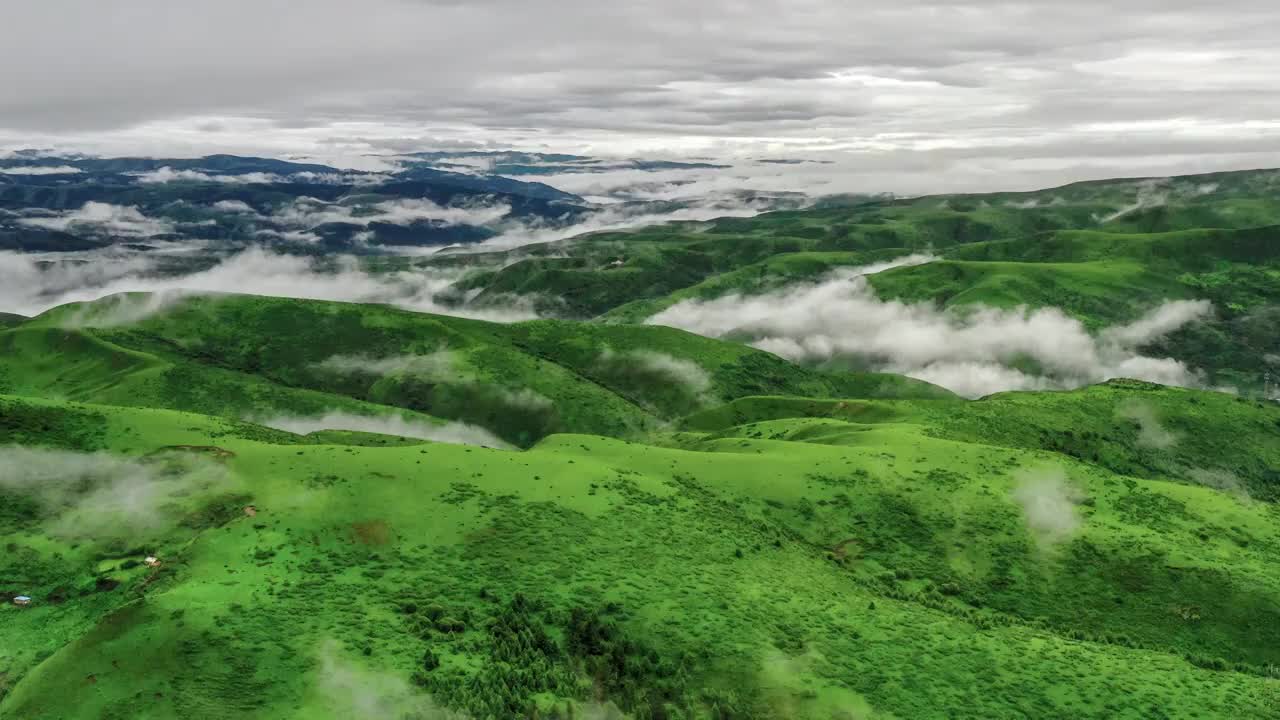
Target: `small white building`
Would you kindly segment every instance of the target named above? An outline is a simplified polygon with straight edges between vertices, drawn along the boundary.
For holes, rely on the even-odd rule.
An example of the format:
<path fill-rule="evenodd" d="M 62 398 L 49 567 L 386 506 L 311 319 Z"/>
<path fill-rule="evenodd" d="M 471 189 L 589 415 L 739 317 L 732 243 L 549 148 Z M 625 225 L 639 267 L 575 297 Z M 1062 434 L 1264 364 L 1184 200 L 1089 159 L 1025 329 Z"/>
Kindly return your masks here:
<path fill-rule="evenodd" d="M 160 559 L 155 556 L 147 556 L 144 560 L 145 565 L 152 567 L 158 567 L 161 563 Z"/>
<path fill-rule="evenodd" d="M 17 606 L 29 606 L 33 600 L 28 596 L 20 595 L 13 598 L 13 604 Z"/>

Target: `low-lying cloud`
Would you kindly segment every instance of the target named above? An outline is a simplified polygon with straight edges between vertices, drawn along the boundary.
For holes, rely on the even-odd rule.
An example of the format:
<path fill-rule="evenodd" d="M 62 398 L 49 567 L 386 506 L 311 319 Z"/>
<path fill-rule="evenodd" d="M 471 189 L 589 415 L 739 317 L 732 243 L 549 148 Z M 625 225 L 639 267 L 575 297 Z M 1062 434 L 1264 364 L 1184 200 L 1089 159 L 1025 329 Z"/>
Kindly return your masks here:
<path fill-rule="evenodd" d="M 1198 484 L 1233 495 L 1239 500 L 1247 502 L 1251 497 L 1246 484 L 1235 474 L 1227 470 L 1212 468 L 1189 468 L 1185 473 L 1187 478 Z"/>
<path fill-rule="evenodd" d="M 278 254 L 256 247 L 226 258 L 207 270 L 181 275 L 159 275 L 162 256 L 149 253 L 118 256 L 110 253 L 48 256 L 0 252 L 0 311 L 32 316 L 65 303 L 89 301 L 116 294 L 131 292 L 167 292 L 172 299 L 184 293 L 238 293 L 295 298 L 388 304 L 414 311 L 462 316 L 500 322 L 537 318 L 530 298 L 515 297 L 501 307 L 459 307 L 436 300 L 467 272 L 463 269 L 431 267 L 381 273 L 369 272 L 353 257 L 340 257 L 324 260 Z"/>
<path fill-rule="evenodd" d="M 193 497 L 234 488 L 234 481 L 225 467 L 204 458 L 175 455 L 145 461 L 103 453 L 88 453 L 20 447 L 0 447 L 0 489 L 24 496 L 34 501 L 49 532 L 58 536 L 95 539 L 133 538 L 176 526 L 184 513 L 177 505 L 189 503 Z"/>
<path fill-rule="evenodd" d="M 1138 425 L 1137 443 L 1141 447 L 1158 450 L 1166 450 L 1172 448 L 1180 438 L 1178 434 L 1165 428 L 1161 423 L 1155 408 L 1148 403 L 1138 400 L 1129 400 L 1120 404 L 1116 410 L 1117 417 L 1132 421 Z"/>
<path fill-rule="evenodd" d="M 327 640 L 317 649 L 313 688 L 325 709 L 334 717 L 356 718 L 362 720 L 471 720 L 469 715 L 441 708 L 427 695 L 416 690 L 400 675 L 376 670 L 357 664 L 354 659 L 355 655 L 347 651 L 336 640 Z"/>
<path fill-rule="evenodd" d="M 164 166 L 155 170 L 130 174 L 141 184 L 159 184 L 179 182 L 198 182 L 236 184 L 316 183 L 321 184 L 373 184 L 387 180 L 390 176 L 378 174 L 350 173 L 322 173 L 309 171 L 287 174 L 260 172 L 234 173 L 216 173 L 190 169 L 175 169 L 169 166 Z"/>
<path fill-rule="evenodd" d="M 379 358 L 355 355 L 335 355 L 314 365 L 315 368 L 340 374 L 365 374 L 379 376 L 405 373 L 431 378 L 441 378 L 456 377 L 458 362 L 456 355 L 448 350 L 443 350 L 424 355 L 398 355 Z"/>
<path fill-rule="evenodd" d="M 453 386 L 473 389 L 512 411 L 528 411 L 539 412 L 551 410 L 555 404 L 549 398 L 529 388 L 509 388 L 478 377 L 466 364 L 460 354 L 446 349 L 424 355 L 410 354 L 377 358 L 354 355 L 336 355 L 312 366 L 316 369 L 343 375 L 361 374 L 379 377 L 395 375 L 403 375 Z"/>
<path fill-rule="evenodd" d="M 1137 195 L 1132 204 L 1123 207 L 1110 214 L 1096 219 L 1102 224 L 1110 223 L 1142 210 L 1165 206 L 1169 199 L 1169 193 L 1160 191 L 1160 184 L 1168 179 L 1152 179 L 1140 182 L 1137 186 Z"/>
<path fill-rule="evenodd" d="M 633 381 L 648 385 L 661 385 L 675 388 L 690 400 L 689 404 L 695 406 L 711 404 L 715 401 L 712 378 L 703 367 L 692 361 L 661 352 L 649 350 L 616 351 L 607 347 L 596 361 L 605 375 L 625 375 Z"/>
<path fill-rule="evenodd" d="M 256 212 L 253 207 L 243 201 L 235 200 L 224 200 L 215 202 L 212 206 L 214 209 L 227 212 L 251 214 Z"/>
<path fill-rule="evenodd" d="M 726 202 L 743 194 L 761 193 L 765 195 L 817 189 L 807 176 L 795 166 L 756 163 L 744 158 L 735 158 L 731 168 L 689 168 L 643 169 L 627 164 L 611 167 L 594 166 L 591 173 L 571 172 L 540 176 L 538 180 L 557 188 L 597 202 L 646 201 L 683 201 Z"/>
<path fill-rule="evenodd" d="M 443 443 L 479 446 L 498 449 L 510 449 L 509 445 L 484 428 L 458 422 L 436 423 L 394 415 L 371 416 L 339 411 L 334 411 L 322 415 L 312 416 L 300 416 L 284 415 L 265 418 L 253 418 L 252 422 L 283 431 L 304 435 L 323 430 L 336 430 L 362 432 L 419 439 Z"/>
<path fill-rule="evenodd" d="M 1026 525 L 1042 548 L 1049 549 L 1070 538 L 1077 532 L 1081 524 L 1077 507 L 1080 497 L 1061 468 L 1051 467 L 1021 473 L 1017 478 L 1011 497 L 1021 508 Z"/>
<path fill-rule="evenodd" d="M 0 174 L 15 175 L 37 176 L 50 175 L 64 175 L 77 174 L 83 172 L 78 168 L 66 165 L 58 166 L 22 166 L 0 167 Z"/>
<path fill-rule="evenodd" d="M 553 242 L 589 233 L 627 230 L 676 222 L 703 222 L 724 217 L 752 217 L 775 207 L 769 199 L 745 199 L 734 196 L 702 198 L 686 202 L 679 207 L 659 207 L 647 203 L 606 205 L 582 216 L 578 221 L 568 225 L 553 221 L 543 222 L 536 219 L 504 222 L 493 227 L 499 234 L 493 238 L 465 247 L 464 251 L 479 252 L 510 249 L 530 244 Z"/>
<path fill-rule="evenodd" d="M 711 337 L 738 338 L 793 361 L 815 363 L 855 361 L 875 370 L 900 373 L 937 384 L 971 398 L 1007 390 L 1077 387 L 1118 377 L 1129 377 L 1169 385 L 1194 386 L 1200 383 L 1197 374 L 1176 359 L 1145 357 L 1137 349 L 1213 311 L 1208 301 L 1170 301 L 1134 322 L 1091 335 L 1081 323 L 1055 308 L 999 309 L 981 306 L 942 310 L 931 304 L 879 300 L 864 277 L 896 265 L 925 263 L 927 256 L 915 256 L 879 266 L 838 270 L 821 281 L 800 284 L 754 296 L 733 294 L 710 300 L 685 300 L 648 319 L 649 323 L 677 327 Z M 1039 368 L 1035 371 L 1017 368 L 1028 361 Z"/>
<path fill-rule="evenodd" d="M 175 307 L 192 294 L 182 290 L 164 290 L 152 293 L 135 293 L 111 295 L 96 302 L 83 304 L 59 318 L 58 326 L 66 329 L 119 327 L 134 324 Z"/>
<path fill-rule="evenodd" d="M 351 205 L 327 202 L 313 198 L 300 198 L 276 211 L 270 218 L 284 225 L 308 229 L 331 223 L 340 223 L 367 226 L 373 223 L 404 225 L 427 221 L 447 226 L 463 225 L 490 226 L 510 214 L 510 204 L 497 203 L 456 206 L 442 206 L 427 199 L 393 199 L 366 205 Z"/>
<path fill-rule="evenodd" d="M 66 232 L 84 232 L 129 237 L 144 237 L 172 233 L 175 229 L 174 225 L 166 221 L 145 216 L 136 206 L 125 206 L 89 201 L 78 209 L 44 216 L 23 217 L 17 220 L 19 224 Z"/>

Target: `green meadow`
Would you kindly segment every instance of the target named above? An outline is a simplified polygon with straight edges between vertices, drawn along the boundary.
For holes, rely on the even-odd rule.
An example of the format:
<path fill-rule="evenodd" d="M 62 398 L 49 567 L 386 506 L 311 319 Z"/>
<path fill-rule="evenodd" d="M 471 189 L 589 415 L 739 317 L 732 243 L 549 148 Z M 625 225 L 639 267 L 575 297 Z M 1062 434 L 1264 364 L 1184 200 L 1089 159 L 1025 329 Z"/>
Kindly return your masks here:
<path fill-rule="evenodd" d="M 14 394 L 0 399 L 0 442 L 28 453 L 4 461 L 80 475 L 56 501 L 6 486 L 2 508 L 5 592 L 33 595 L 34 606 L 4 608 L 3 711 L 16 717 L 443 717 L 572 717 L 619 712 L 634 717 L 1268 717 L 1277 708 L 1280 518 L 1273 507 L 1280 453 L 1280 406 L 1219 394 L 1121 381 L 1068 393 L 1012 393 L 970 403 L 900 382 L 902 392 L 831 400 L 821 377 L 795 369 L 814 397 L 746 396 L 697 411 L 647 434 L 549 434 L 521 452 L 339 431 L 297 436 L 230 418 L 231 403 L 192 412 L 33 397 L 45 370 L 28 355 L 28 372 L 7 371 Z M 83 339 L 115 331 L 66 335 L 65 343 L 85 343 L 85 363 L 65 367 L 76 394 L 125 392 L 141 403 L 169 360 Z M 1034 524 L 1017 493 L 1046 479 L 1064 493 L 1048 510 L 1070 518 L 1062 533 Z M 1125 403 L 1145 406 L 1178 441 L 1163 450 L 1147 447 Z M 148 485 L 133 511 L 81 502 L 101 489 L 125 494 L 139 471 Z M 302 409 L 311 390 L 261 380 L 260 396 Z M 15 348 L 43 332 L 38 322 L 7 333 Z M 220 368 L 189 373 L 247 383 L 245 372 Z M 1237 479 L 1237 487 L 1210 487 L 1196 471 Z M 108 456 L 124 464 L 122 477 L 94 469 Z M 169 335 L 175 346 L 216 325 L 193 322 L 190 336 Z M 346 311 L 315 303 L 298 314 Z M 724 359 L 746 351 L 725 344 Z"/>
<path fill-rule="evenodd" d="M 370 260 L 388 271 L 442 263 L 470 267 L 454 298 L 484 305 L 524 294 L 562 318 L 502 324 L 367 305 L 235 295 L 122 295 L 52 309 L 34 318 L 0 315 L 0 718 L 601 718 L 660 720 L 927 718 L 1277 718 L 1280 702 L 1280 404 L 1266 397 L 1280 320 L 1274 172 L 1167 180 L 1164 203 L 1134 204 L 1146 181 L 1089 182 L 1041 192 L 912 199 L 834 198 L 808 210 L 594 235 L 497 254 Z M 1120 378 L 1071 390 L 1003 392 L 972 401 L 907 376 L 797 364 L 749 346 L 643 322 L 679 302 L 770 292 L 914 253 L 935 259 L 867 277 L 878 297 L 935 307 L 1057 308 L 1092 332 L 1137 319 L 1164 300 L 1209 300 L 1215 313 L 1143 348 L 1203 370 L 1206 388 L 1230 383 L 1235 392 L 1171 387 Z"/>

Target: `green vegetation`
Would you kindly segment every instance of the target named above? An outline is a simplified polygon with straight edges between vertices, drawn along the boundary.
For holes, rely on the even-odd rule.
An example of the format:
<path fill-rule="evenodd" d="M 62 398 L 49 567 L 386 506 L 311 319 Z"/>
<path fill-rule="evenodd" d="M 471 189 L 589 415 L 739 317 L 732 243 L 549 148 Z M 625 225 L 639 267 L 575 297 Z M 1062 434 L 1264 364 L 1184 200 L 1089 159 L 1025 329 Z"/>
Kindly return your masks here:
<path fill-rule="evenodd" d="M 1260 390 L 1280 336 L 1273 174 L 1243 173 L 1173 181 L 1088 183 L 1037 193 L 892 200 L 833 199 L 811 210 L 615 233 L 512 251 L 499 271 L 484 255 L 378 260 L 380 268 L 433 262 L 473 267 L 456 299 L 530 293 L 580 319 L 499 324 L 364 305 L 231 295 L 167 298 L 132 294 L 57 308 L 32 319 L 0 319 L 0 712 L 0 718 L 635 718 L 639 720 L 917 718 L 1272 718 L 1280 712 L 1280 407 L 1265 398 L 1116 380 L 1071 391 L 1000 393 L 973 402 L 905 376 L 812 369 L 742 345 L 637 322 L 682 300 L 761 292 L 926 250 L 941 259 L 869 276 L 881 297 L 948 306 L 1057 307 L 1094 330 L 1135 319 L 1164 299 L 1211 299 L 1218 314 L 1160 340 L 1156 348 L 1248 389 Z"/>
<path fill-rule="evenodd" d="M 675 223 L 633 231 L 600 233 L 498 253 L 389 262 L 387 268 L 409 264 L 475 267 L 458 287 L 456 301 L 477 292 L 473 303 L 504 302 L 512 293 L 527 296 L 544 312 L 611 323 L 639 323 L 682 300 L 758 293 L 824 277 L 836 268 L 864 266 L 915 253 L 937 254 L 943 261 L 886 271 L 869 279 L 880 298 L 953 307 L 981 304 L 1003 307 L 1058 307 L 1092 330 L 1135 319 L 1165 299 L 1203 299 L 1213 302 L 1216 316 L 1179 331 L 1150 349 L 1209 372 L 1210 383 L 1254 392 L 1262 387 L 1280 324 L 1280 174 L 1267 170 L 1160 179 L 1117 180 L 1076 184 L 1037 192 L 939 196 L 900 200 L 871 198 L 831 199 L 814 208 L 702 223 Z"/>
<path fill-rule="evenodd" d="M 280 415 L 320 415 L 334 410 L 369 416 L 393 414 L 431 424 L 447 419 L 484 427 L 510 443 L 527 446 L 553 432 L 582 432 L 625 437 L 657 428 L 703 405 L 750 395 L 778 393 L 835 397 L 949 396 L 945 390 L 897 376 L 834 374 L 798 367 L 769 354 L 663 327 L 586 325 L 550 320 L 508 325 L 427 315 L 375 306 L 236 296 L 190 298 L 164 312 L 123 327 L 67 329 L 64 324 L 87 313 L 117 311 L 119 300 L 59 308 L 0 336 L 0 375 L 8 392 L 120 405 L 168 408 L 236 418 L 263 419 Z M 122 301 L 145 303 L 141 296 Z"/>
<path fill-rule="evenodd" d="M 1280 522 L 1272 504 L 1280 491 L 1280 406 L 1223 395 L 1119 381 L 1070 393 L 1014 393 L 970 403 L 897 377 L 821 374 L 748 349 L 662 328 L 541 322 L 505 326 L 338 304 L 227 297 L 192 300 L 126 327 L 59 329 L 69 307 L 0 334 L 11 395 L 0 398 L 0 440 L 5 465 L 74 480 L 57 501 L 0 475 L 3 592 L 33 595 L 33 607 L 4 609 L 0 709 L 17 717 L 347 717 L 370 702 L 414 718 L 452 710 L 476 717 L 577 717 L 605 703 L 635 718 L 926 717 L 945 711 L 974 716 L 1266 717 L 1275 709 L 1280 590 L 1275 568 Z M 238 421 L 235 387 L 287 410 L 357 406 L 385 380 L 326 379 L 310 366 L 342 355 L 436 357 L 443 347 L 460 355 L 465 371 L 501 388 L 503 366 L 562 408 L 610 402 L 646 418 L 692 413 L 667 430 L 644 437 L 624 423 L 582 434 L 552 434 L 521 453 L 333 430 L 298 436 Z M 681 407 L 631 362 L 642 350 L 688 361 L 710 378 L 704 407 Z M 1018 495 L 1039 477 L 1064 479 L 1063 534 L 1048 534 Z M 139 475 L 154 499 L 122 516 L 99 500 Z M 153 382 L 176 369 L 185 372 L 186 392 Z M 143 407 L 168 401 L 206 414 Z M 583 396 L 545 381 L 565 377 Z"/>

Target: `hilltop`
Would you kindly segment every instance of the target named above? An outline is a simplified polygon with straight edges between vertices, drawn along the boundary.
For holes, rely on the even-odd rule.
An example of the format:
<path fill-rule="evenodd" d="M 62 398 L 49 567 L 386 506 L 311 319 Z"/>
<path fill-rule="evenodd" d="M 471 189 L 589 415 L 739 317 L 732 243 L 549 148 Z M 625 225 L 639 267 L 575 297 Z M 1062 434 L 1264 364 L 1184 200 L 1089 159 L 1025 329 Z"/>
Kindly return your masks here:
<path fill-rule="evenodd" d="M 973 306 L 1059 310 L 1091 331 L 1136 321 L 1167 300 L 1208 301 L 1213 315 L 1151 343 L 1152 351 L 1208 372 L 1207 385 L 1259 390 L 1271 368 L 1266 358 L 1280 352 L 1271 339 L 1280 335 L 1280 208 L 1274 192 L 1280 173 L 1268 170 L 1181 177 L 1089 182 L 1036 192 L 937 196 L 913 199 L 865 198 L 848 205 L 821 202 L 816 208 L 700 223 L 675 223 L 633 231 L 601 233 L 498 253 L 416 260 L 416 267 L 473 267 L 456 286 L 472 306 L 505 302 L 514 295 L 532 298 L 550 312 L 608 323 L 650 322 L 677 304 L 780 292 L 804 283 L 822 283 L 843 270 L 879 268 L 866 280 L 878 299 L 962 310 Z M 905 257 L 922 257 L 908 266 L 883 270 Z"/>
<path fill-rule="evenodd" d="M 923 382 L 875 374 L 828 373 L 788 363 L 767 353 L 669 328 L 592 325 L 549 320 L 507 324 L 422 314 L 381 306 L 242 296 L 196 296 L 163 302 L 154 296 L 135 294 L 57 308 L 0 335 L 0 386 L 8 391 L 56 396 L 79 401 L 170 408 L 238 418 L 321 414 L 334 410 L 366 415 L 386 414 L 395 408 L 484 427 L 510 443 L 527 446 L 553 432 L 584 432 L 622 437 L 653 430 L 703 406 L 750 395 L 773 393 L 839 397 L 913 396 L 948 397 L 952 394 Z"/>
<path fill-rule="evenodd" d="M 35 716 L 63 713 L 229 716 L 311 716 L 330 706 L 326 686 L 349 672 L 396 679 L 384 701 L 421 709 L 426 700 L 483 715 L 567 712 L 566 700 L 602 697 L 641 717 L 661 707 L 741 717 L 830 717 L 836 710 L 902 717 L 962 705 L 976 717 L 1007 713 L 1144 716 L 1151 707 L 1178 707 L 1211 716 L 1263 717 L 1273 697 L 1277 587 L 1269 568 L 1280 534 L 1269 502 L 1247 499 L 1249 490 L 1274 496 L 1276 478 L 1248 474 L 1234 493 L 1172 476 L 1178 463 L 1215 465 L 1196 443 L 1178 451 L 1164 468 L 1144 467 L 1140 427 L 1118 415 L 1095 426 L 1115 444 L 1098 460 L 1057 443 L 993 407 L 968 420 L 915 401 L 835 401 L 776 404 L 743 398 L 726 426 L 709 415 L 691 417 L 686 430 L 649 446 L 593 436 L 554 435 L 524 453 L 440 444 L 374 447 L 311 439 L 178 412 L 4 398 L 5 438 L 32 448 L 61 447 L 61 455 L 30 450 L 24 462 L 64 468 L 80 452 L 112 452 L 174 486 L 143 533 L 126 537 L 88 506 L 52 510 L 4 494 L 9 584 L 35 595 L 39 605 L 5 621 L 6 712 Z M 1220 434 L 1257 433 L 1264 453 L 1242 452 L 1272 466 L 1280 410 L 1182 390 L 1214 413 L 1205 417 Z M 1206 428 L 1185 402 L 1154 388 L 1119 386 L 1046 400 L 1150 403 L 1166 425 L 1189 438 Z M 1027 525 L 1017 492 L 1038 484 L 1079 527 Z M 1035 400 L 1039 422 L 1069 424 L 1071 416 Z M 56 524 L 66 512 L 80 513 L 80 532 Z M 138 564 L 145 552 L 164 558 L 158 569 Z M 193 492 L 188 477 L 217 477 Z M 1005 672 L 1018 678 L 1017 691 L 1001 685 Z M 1004 417 L 992 431 L 980 416 Z"/>
<path fill-rule="evenodd" d="M 0 599 L 32 598 L 0 610 L 0 716 L 79 718 L 730 718 L 1273 717 L 1280 706 L 1280 405 L 1268 396 L 1280 330 L 1275 173 L 1260 171 L 1186 178 L 1088 183 L 1034 193 L 829 199 L 808 210 L 588 235 L 498 252 L 372 258 L 357 265 L 306 269 L 308 283 L 451 278 L 429 307 L 488 318 L 517 298 L 550 317 L 499 322 L 376 304 L 202 291 L 125 292 L 0 320 Z M 518 175 L 590 170 L 579 156 L 459 154 L 420 157 L 423 172 L 469 162 L 506 164 Z"/>
<path fill-rule="evenodd" d="M 909 718 L 961 705 L 974 715 L 1143 715 L 1155 705 L 1252 718 L 1273 701 L 1280 591 L 1268 569 L 1280 538 L 1273 502 L 1280 490 L 1280 406 L 1220 394 L 1120 382 L 1068 393 L 1008 394 L 972 402 L 906 379 L 810 370 L 744 347 L 665 328 L 549 322 L 501 325 L 364 306 L 233 296 L 188 298 L 146 317 L 119 324 L 120 311 L 147 298 L 127 297 L 52 311 L 5 331 L 0 437 L 8 465 L 84 481 L 53 496 L 25 494 L 20 471 L 0 478 L 8 592 L 32 594 L 35 607 L 5 610 L 2 703 L 7 715 L 102 715 L 307 717 L 328 713 L 353 677 L 382 688 L 379 703 L 410 715 L 448 707 L 479 717 L 580 712 L 601 699 L 635 716 L 832 717 L 837 711 Z M 529 449 L 521 452 L 362 433 L 295 434 L 243 422 L 249 408 L 267 412 L 397 413 L 428 423 L 468 420 Z M 542 393 L 562 426 L 519 434 L 508 412 L 473 408 L 504 389 Z M 702 408 L 672 405 L 660 373 L 697 367 L 710 379 Z M 335 357 L 363 357 L 369 377 L 330 377 L 316 367 Z M 642 350 L 668 358 L 650 375 L 609 365 Z M 102 505 L 123 483 L 143 483 L 140 506 Z M 426 396 L 404 389 L 415 372 L 431 378 Z M 453 405 L 432 401 L 445 390 L 474 394 Z M 155 569 L 139 563 L 146 553 L 163 558 Z M 415 353 L 431 360 L 380 364 Z"/>

